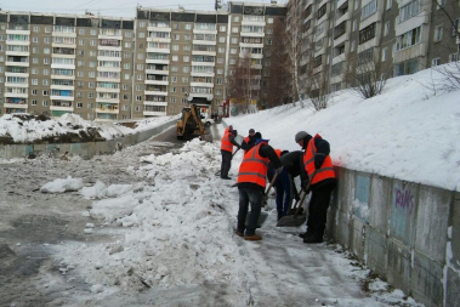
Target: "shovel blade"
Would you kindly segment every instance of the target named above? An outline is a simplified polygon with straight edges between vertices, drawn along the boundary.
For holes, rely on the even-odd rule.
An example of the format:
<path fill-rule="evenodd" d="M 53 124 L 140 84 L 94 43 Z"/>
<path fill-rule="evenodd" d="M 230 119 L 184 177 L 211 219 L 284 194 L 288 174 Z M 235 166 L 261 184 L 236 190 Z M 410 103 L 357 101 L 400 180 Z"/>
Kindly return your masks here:
<path fill-rule="evenodd" d="M 277 222 L 276 228 L 277 227 L 298 227 L 305 223 L 306 220 L 306 216 L 304 215 L 288 215 L 283 217 Z"/>

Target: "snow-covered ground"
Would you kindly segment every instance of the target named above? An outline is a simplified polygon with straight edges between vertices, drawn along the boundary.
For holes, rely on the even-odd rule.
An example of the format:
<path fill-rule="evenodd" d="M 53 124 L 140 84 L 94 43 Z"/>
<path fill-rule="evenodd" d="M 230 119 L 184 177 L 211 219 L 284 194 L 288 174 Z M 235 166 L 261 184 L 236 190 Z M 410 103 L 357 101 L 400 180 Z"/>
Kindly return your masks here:
<path fill-rule="evenodd" d="M 219 142 L 205 143 L 196 139 L 186 143 L 178 152 L 145 155 L 122 170 L 139 179 L 132 183 L 97 182 L 80 185 L 80 178 L 67 174 L 42 186 L 42 192 L 60 193 L 68 187 L 78 191 L 81 199 L 92 199 L 92 207 L 80 213 L 91 221 L 81 232 L 89 236 L 109 236 L 114 240 L 90 242 L 70 241 L 48 247 L 54 250 L 54 258 L 67 273 L 69 284 L 74 279 L 83 279 L 88 288 L 88 292 L 75 292 L 67 302 L 71 306 L 116 306 L 147 306 L 146 302 L 163 306 L 419 306 L 399 290 L 392 290 L 380 280 L 367 277 L 368 271 L 334 245 L 306 245 L 296 235 L 305 229 L 277 229 L 272 200 L 268 205 L 269 219 L 258 232 L 264 237 L 260 242 L 247 242 L 234 234 L 239 196 L 231 181 L 223 181 L 214 174 L 220 169 Z M 349 90 L 336 93 L 327 109 L 315 113 L 309 108 L 286 106 L 253 114 L 225 119 L 244 136 L 250 127 L 256 129 L 277 149 L 299 150 L 293 138 L 297 131 L 304 130 L 313 135 L 318 133 L 331 143 L 331 155 L 335 164 L 350 168 L 451 189 L 460 189 L 460 144 L 457 140 L 460 134 L 459 92 L 442 93 L 428 89 L 436 76 L 428 70 L 414 75 L 398 77 L 389 81 L 382 95 L 364 101 Z M 146 145 L 140 144 L 115 154 L 115 159 L 122 161 Z M 234 157 L 230 176 L 235 178 L 243 155 L 239 151 Z M 48 275 L 50 285 L 54 278 Z"/>
<path fill-rule="evenodd" d="M 0 137 L 11 137 L 14 143 L 30 143 L 42 140 L 69 134 L 75 135 L 77 138 L 82 131 L 87 132 L 92 130 L 98 133 L 100 138 L 108 140 L 127 135 L 154 128 L 178 116 L 169 116 L 139 120 L 136 123 L 136 127 L 132 129 L 119 124 L 107 123 L 83 120 L 80 116 L 68 113 L 56 119 L 45 116 L 37 116 L 25 114 L 6 114 L 0 117 Z"/>

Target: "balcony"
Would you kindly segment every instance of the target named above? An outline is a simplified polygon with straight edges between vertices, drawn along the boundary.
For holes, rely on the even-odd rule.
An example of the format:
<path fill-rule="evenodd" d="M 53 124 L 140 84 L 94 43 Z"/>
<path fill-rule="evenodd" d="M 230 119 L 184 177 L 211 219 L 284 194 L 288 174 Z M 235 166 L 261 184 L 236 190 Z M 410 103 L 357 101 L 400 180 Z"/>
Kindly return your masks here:
<path fill-rule="evenodd" d="M 56 114 L 58 114 L 58 112 L 70 113 L 74 111 L 74 109 L 71 102 L 52 101 L 50 108 L 51 111 L 56 111 Z M 61 116 L 59 115 L 58 115 L 56 116 Z"/>
<path fill-rule="evenodd" d="M 9 23 L 9 29 L 6 29 L 6 34 L 26 35 L 30 35 L 30 31 L 28 27 L 28 25 L 17 25 Z"/>
<path fill-rule="evenodd" d="M 101 29 L 99 36 L 98 34 L 98 39 L 105 40 L 103 39 L 110 40 L 123 40 L 122 31 L 118 29 Z"/>
<path fill-rule="evenodd" d="M 169 84 L 169 83 L 168 79 L 145 79 L 145 84 L 155 85 L 159 85 L 168 86 Z"/>
<path fill-rule="evenodd" d="M 67 91 L 59 91 L 53 90 L 51 94 L 50 99 L 53 101 L 64 101 L 69 102 L 74 101 L 74 99 L 73 92 Z"/>
<path fill-rule="evenodd" d="M 143 115 L 146 117 L 151 116 L 157 117 L 166 116 L 166 111 L 161 112 L 157 111 L 143 111 Z"/>
<path fill-rule="evenodd" d="M 5 108 L 8 108 L 27 109 L 28 107 L 27 99 L 23 98 L 13 97 L 10 97 L 6 98 L 4 105 Z"/>
<path fill-rule="evenodd" d="M 166 88 L 146 88 L 146 90 L 144 92 L 145 95 L 164 96 L 168 96 L 168 93 Z"/>
<path fill-rule="evenodd" d="M 19 100 L 27 100 L 23 98 L 28 98 L 28 90 L 25 88 L 17 88 L 11 89 L 7 88 L 7 90 L 4 95 L 4 97 L 9 98 L 22 98 Z"/>
<path fill-rule="evenodd" d="M 100 97 L 99 94 L 96 98 L 96 102 L 99 103 L 117 104 L 119 104 L 120 100 L 120 98 L 106 97 Z"/>
<path fill-rule="evenodd" d="M 152 101 L 144 100 L 143 104 L 147 106 L 166 106 L 169 104 L 165 101 Z"/>

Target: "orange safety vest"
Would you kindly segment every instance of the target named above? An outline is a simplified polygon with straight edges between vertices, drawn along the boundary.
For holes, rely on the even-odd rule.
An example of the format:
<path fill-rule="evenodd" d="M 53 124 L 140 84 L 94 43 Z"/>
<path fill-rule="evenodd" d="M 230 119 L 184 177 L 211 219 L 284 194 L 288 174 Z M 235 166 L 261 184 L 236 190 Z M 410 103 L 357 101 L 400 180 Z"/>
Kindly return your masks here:
<path fill-rule="evenodd" d="M 310 140 L 308 144 L 305 152 L 303 157 L 303 161 L 305 169 L 308 175 L 312 185 L 324 180 L 329 179 L 336 178 L 336 177 L 332 160 L 329 155 L 327 155 L 320 169 L 317 170 L 316 174 L 313 179 L 311 177 L 315 170 L 314 159 L 315 153 L 316 155 L 317 149 L 315 143 L 315 138 L 321 138 L 320 134 L 316 134 L 315 137 Z"/>
<path fill-rule="evenodd" d="M 233 145 L 230 141 L 229 137 L 230 131 L 228 126 L 224 132 L 223 136 L 221 140 L 221 150 L 223 150 L 232 153 L 233 151 Z"/>
<path fill-rule="evenodd" d="M 265 188 L 266 184 L 266 178 L 268 167 L 270 160 L 266 158 L 259 155 L 259 148 L 264 144 L 259 144 L 255 146 L 244 155 L 243 160 L 240 166 L 238 176 L 238 183 L 248 182 L 257 184 Z"/>
<path fill-rule="evenodd" d="M 279 159 L 281 156 L 281 150 L 280 149 L 276 149 L 274 150 L 278 157 Z"/>

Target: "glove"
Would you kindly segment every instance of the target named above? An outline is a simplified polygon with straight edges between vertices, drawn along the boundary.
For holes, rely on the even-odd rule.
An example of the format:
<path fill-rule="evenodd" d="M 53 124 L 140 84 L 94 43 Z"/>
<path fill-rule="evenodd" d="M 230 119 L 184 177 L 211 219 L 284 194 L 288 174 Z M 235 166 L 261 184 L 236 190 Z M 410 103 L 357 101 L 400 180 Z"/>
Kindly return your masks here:
<path fill-rule="evenodd" d="M 233 130 L 232 132 L 235 137 L 238 135 L 237 130 Z"/>
<path fill-rule="evenodd" d="M 301 188 L 304 192 L 308 193 L 307 189 L 309 180 L 306 180 L 301 183 Z"/>
<path fill-rule="evenodd" d="M 316 153 L 314 157 L 314 161 L 315 169 L 320 169 L 323 164 L 326 157 L 325 155 L 320 153 Z"/>
<path fill-rule="evenodd" d="M 282 166 L 276 169 L 276 174 L 278 175 L 283 171 L 284 167 Z"/>

